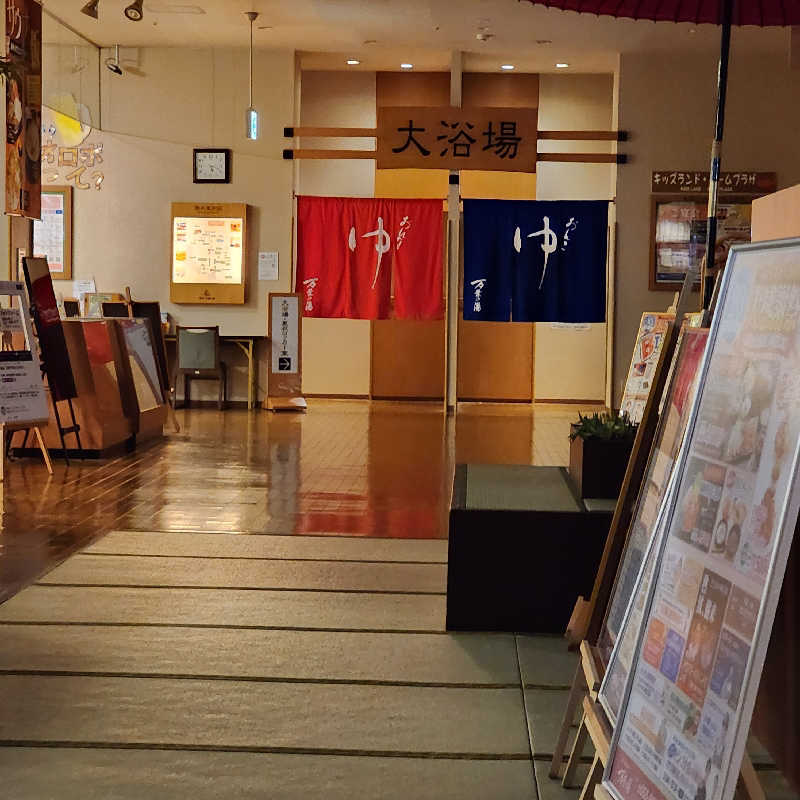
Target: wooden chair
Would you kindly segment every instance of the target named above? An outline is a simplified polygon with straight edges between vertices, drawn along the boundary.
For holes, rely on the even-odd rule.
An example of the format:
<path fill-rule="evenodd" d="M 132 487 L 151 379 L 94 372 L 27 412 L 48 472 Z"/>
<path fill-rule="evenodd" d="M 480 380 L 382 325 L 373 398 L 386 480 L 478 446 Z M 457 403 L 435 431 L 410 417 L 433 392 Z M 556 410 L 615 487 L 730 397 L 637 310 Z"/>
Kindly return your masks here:
<path fill-rule="evenodd" d="M 177 389 L 177 376 L 184 376 L 184 407 L 190 407 L 190 389 L 192 380 L 219 380 L 218 408 L 222 410 L 227 402 L 227 368 L 225 363 L 220 360 L 220 342 L 218 326 L 208 327 L 186 327 L 178 326 L 176 330 L 177 353 L 174 385 Z"/>

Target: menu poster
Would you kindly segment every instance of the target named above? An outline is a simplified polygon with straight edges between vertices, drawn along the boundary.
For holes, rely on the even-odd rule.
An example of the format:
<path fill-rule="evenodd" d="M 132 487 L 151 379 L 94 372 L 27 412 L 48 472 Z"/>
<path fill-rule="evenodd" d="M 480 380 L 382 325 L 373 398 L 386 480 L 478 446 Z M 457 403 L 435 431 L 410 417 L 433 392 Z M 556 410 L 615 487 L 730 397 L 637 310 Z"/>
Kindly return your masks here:
<path fill-rule="evenodd" d="M 642 317 L 621 404 L 621 413 L 627 414 L 633 424 L 641 422 L 647 402 L 666 333 L 675 315 L 667 313 L 645 313 Z"/>
<path fill-rule="evenodd" d="M 68 279 L 72 278 L 71 261 L 71 187 L 49 187 L 41 194 L 41 220 L 33 220 L 33 246 L 34 256 L 46 258 L 53 279 Z"/>
<path fill-rule="evenodd" d="M 660 512 L 661 531 L 640 633 L 632 652 L 631 667 L 603 781 L 616 800 L 729 800 L 734 794 L 760 677 L 800 505 L 800 416 L 796 412 L 800 398 L 800 239 L 733 248 L 725 271 L 694 404 L 669 495 Z M 721 431 L 719 414 L 725 413 L 729 428 Z M 731 367 L 731 358 L 740 360 L 736 374 Z"/>
<path fill-rule="evenodd" d="M 0 353 L 0 423 L 33 423 L 47 421 L 49 414 L 46 394 L 38 359 L 33 355 L 34 342 L 24 285 L 18 282 L 0 282 L 0 295 L 13 297 L 16 301 L 15 306 L 0 309 L 0 333 L 5 347 Z M 4 349 L 13 346 L 16 334 L 24 334 L 24 345 L 22 349 Z"/>
<path fill-rule="evenodd" d="M 173 221 L 173 282 L 191 284 L 240 284 L 242 280 L 243 256 L 243 220 L 231 218 L 199 218 L 175 217 Z"/>
<path fill-rule="evenodd" d="M 36 219 L 40 218 L 41 164 L 42 35 L 42 6 L 35 0 L 6 0 L 6 43 L 7 63 L 6 98 L 6 213 Z"/>
<path fill-rule="evenodd" d="M 612 663 L 612 650 L 623 626 L 627 609 L 641 572 L 647 550 L 655 532 L 657 518 L 684 434 L 696 390 L 698 377 L 708 335 L 708 329 L 688 328 L 685 323 L 677 349 L 651 456 L 632 520 L 616 580 L 598 643 L 601 656 L 607 665 L 608 685 L 615 687 L 604 697 L 601 689 L 601 701 L 612 720 L 616 719 L 630 662 L 618 654 Z M 641 619 L 640 613 L 642 605 L 640 599 L 630 613 L 632 618 L 625 622 L 626 635 L 634 641 Z"/>

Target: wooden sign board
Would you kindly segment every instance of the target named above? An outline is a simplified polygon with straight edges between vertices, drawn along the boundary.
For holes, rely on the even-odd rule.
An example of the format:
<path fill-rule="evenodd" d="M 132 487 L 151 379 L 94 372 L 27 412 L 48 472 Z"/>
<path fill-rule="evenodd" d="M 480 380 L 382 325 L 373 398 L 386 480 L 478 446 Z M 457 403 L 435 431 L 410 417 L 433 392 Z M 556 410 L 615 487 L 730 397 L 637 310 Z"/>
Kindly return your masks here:
<path fill-rule="evenodd" d="M 194 304 L 244 304 L 247 267 L 247 205 L 242 203 L 172 203 L 171 223 L 170 300 L 175 303 Z"/>
<path fill-rule="evenodd" d="M 304 298 L 302 293 L 270 293 L 268 298 L 269 314 L 269 335 L 271 347 L 269 371 L 267 408 L 274 410 L 305 410 L 306 405 L 302 397 L 302 305 Z"/>
<path fill-rule="evenodd" d="M 536 173 L 538 126 L 538 108 L 459 108 L 444 106 L 440 107 L 382 107 L 377 110 L 377 167 L 381 169 L 404 168 L 522 172 Z"/>
<path fill-rule="evenodd" d="M 710 175 L 708 171 L 659 170 L 652 172 L 651 183 L 651 193 L 656 194 L 693 193 L 700 194 L 707 193 Z M 772 172 L 739 171 L 741 172 L 720 172 L 719 188 L 720 194 L 729 194 L 759 196 L 775 192 L 777 188 L 777 174 Z"/>

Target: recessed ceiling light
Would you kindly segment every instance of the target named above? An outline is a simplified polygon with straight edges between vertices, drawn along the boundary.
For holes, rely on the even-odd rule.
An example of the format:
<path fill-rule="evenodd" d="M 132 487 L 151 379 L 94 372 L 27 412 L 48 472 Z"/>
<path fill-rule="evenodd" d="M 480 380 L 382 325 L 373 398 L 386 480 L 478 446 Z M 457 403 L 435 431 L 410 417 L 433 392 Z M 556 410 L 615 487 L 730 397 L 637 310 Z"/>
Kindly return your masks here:
<path fill-rule="evenodd" d="M 697 29 L 696 28 L 692 28 L 687 32 L 691 35 L 695 35 L 697 33 Z"/>
<path fill-rule="evenodd" d="M 564 62 L 559 62 L 555 64 L 555 67 L 559 69 L 564 69 L 569 67 L 570 66 L 568 63 Z"/>
<path fill-rule="evenodd" d="M 408 70 L 413 69 L 413 64 L 409 63 L 402 63 L 400 66 L 401 69 Z"/>
<path fill-rule="evenodd" d="M 510 64 L 505 64 L 501 66 L 501 70 L 507 71 L 511 71 L 515 69 L 515 66 Z"/>
<path fill-rule="evenodd" d="M 361 63 L 359 60 L 353 59 L 348 59 L 346 63 L 351 66 L 355 66 L 360 64 Z"/>

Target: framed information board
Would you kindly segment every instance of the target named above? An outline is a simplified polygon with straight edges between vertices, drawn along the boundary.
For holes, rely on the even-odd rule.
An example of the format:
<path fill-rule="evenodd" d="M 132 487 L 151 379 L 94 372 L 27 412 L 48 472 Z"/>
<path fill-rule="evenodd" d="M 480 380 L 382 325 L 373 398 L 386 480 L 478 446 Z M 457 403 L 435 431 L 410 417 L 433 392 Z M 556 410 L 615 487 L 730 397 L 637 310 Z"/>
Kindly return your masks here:
<path fill-rule="evenodd" d="M 267 407 L 272 410 L 305 410 L 305 402 L 302 398 L 302 305 L 304 298 L 303 293 L 270 293 L 268 299 L 269 318 L 268 322 L 271 353 L 269 372 Z"/>
<path fill-rule="evenodd" d="M 172 203 L 171 223 L 170 300 L 175 303 L 198 304 L 244 304 L 247 267 L 247 205 L 240 203 Z"/>
<path fill-rule="evenodd" d="M 72 186 L 50 186 L 41 190 L 41 220 L 33 220 L 33 256 L 46 258 L 52 279 L 72 279 Z"/>

